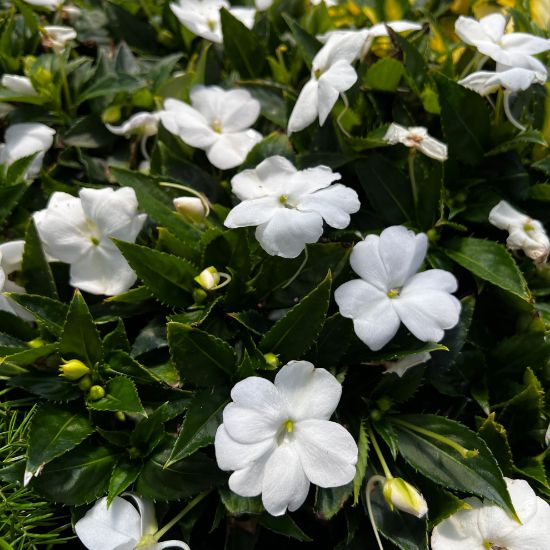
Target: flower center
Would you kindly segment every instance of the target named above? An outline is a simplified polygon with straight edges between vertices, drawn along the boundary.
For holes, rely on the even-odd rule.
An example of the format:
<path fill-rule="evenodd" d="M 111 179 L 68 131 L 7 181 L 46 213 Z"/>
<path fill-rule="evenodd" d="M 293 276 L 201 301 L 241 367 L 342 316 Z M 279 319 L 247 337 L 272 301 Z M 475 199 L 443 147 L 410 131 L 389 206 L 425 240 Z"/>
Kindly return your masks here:
<path fill-rule="evenodd" d="M 279 202 L 284 205 L 285 204 L 286 204 L 289 198 L 288 195 L 281 195 L 279 198 Z"/>
<path fill-rule="evenodd" d="M 221 134 L 222 132 L 222 128 L 221 123 L 219 119 L 214 119 L 211 124 L 212 129 L 217 133 Z"/>
<path fill-rule="evenodd" d="M 528 222 L 524 224 L 523 228 L 525 232 L 533 231 L 536 228 L 529 222 Z"/>
<path fill-rule="evenodd" d="M 100 244 L 100 240 L 99 239 L 95 237 L 91 237 L 90 239 L 93 245 L 98 246 Z"/>
<path fill-rule="evenodd" d="M 284 425 L 287 432 L 287 433 L 291 433 L 293 431 L 294 427 L 294 422 L 290 419 L 286 421 L 285 425 Z"/>
<path fill-rule="evenodd" d="M 208 29 L 209 27 L 210 31 L 214 31 L 216 28 L 217 24 L 216 20 L 212 19 L 208 19 L 207 21 Z"/>
<path fill-rule="evenodd" d="M 409 140 L 416 144 L 421 144 L 424 139 L 424 137 L 420 135 L 416 134 L 413 134 L 409 136 Z"/>
<path fill-rule="evenodd" d="M 317 69 L 314 72 L 314 76 L 318 81 L 322 74 L 322 70 L 321 69 Z"/>
<path fill-rule="evenodd" d="M 277 445 L 282 445 L 286 438 L 291 438 L 294 430 L 294 420 L 288 419 L 283 422 L 278 431 L 276 439 L 277 441 Z"/>
<path fill-rule="evenodd" d="M 387 296 L 391 299 L 393 299 L 399 296 L 400 294 L 400 289 L 398 288 L 392 288 L 394 289 L 390 289 L 387 293 Z"/>
<path fill-rule="evenodd" d="M 500 546 L 489 541 L 485 541 L 483 544 L 484 547 L 488 550 L 507 550 L 506 547 Z"/>

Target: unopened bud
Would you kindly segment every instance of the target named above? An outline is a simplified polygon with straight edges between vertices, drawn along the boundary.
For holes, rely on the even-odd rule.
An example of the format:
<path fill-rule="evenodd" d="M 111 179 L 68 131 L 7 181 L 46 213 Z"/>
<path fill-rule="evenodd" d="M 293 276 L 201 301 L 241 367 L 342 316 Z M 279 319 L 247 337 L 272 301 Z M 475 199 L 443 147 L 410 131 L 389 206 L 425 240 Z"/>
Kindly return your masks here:
<path fill-rule="evenodd" d="M 202 271 L 199 275 L 193 279 L 205 290 L 211 290 L 215 288 L 219 284 L 220 280 L 220 274 L 214 266 L 210 266 Z"/>
<path fill-rule="evenodd" d="M 104 397 L 105 395 L 105 391 L 103 387 L 98 385 L 95 385 L 90 388 L 88 396 L 91 401 L 95 401 L 100 399 Z"/>
<path fill-rule="evenodd" d="M 116 411 L 114 415 L 117 421 L 124 422 L 126 419 L 126 415 L 121 411 Z"/>
<path fill-rule="evenodd" d="M 92 378 L 88 375 L 84 375 L 78 382 L 78 386 L 80 390 L 85 391 L 89 390 L 92 387 L 93 383 Z"/>
<path fill-rule="evenodd" d="M 28 342 L 29 347 L 34 348 L 39 348 L 44 346 L 45 344 L 44 340 L 43 340 L 40 338 L 36 338 Z"/>
<path fill-rule="evenodd" d="M 115 123 L 119 121 L 121 117 L 121 109 L 120 105 L 111 105 L 104 110 L 101 116 L 103 123 L 111 124 Z"/>
<path fill-rule="evenodd" d="M 195 304 L 199 304 L 205 301 L 208 296 L 208 295 L 202 288 L 198 288 L 193 290 L 193 297 Z"/>
<path fill-rule="evenodd" d="M 132 99 L 132 103 L 137 107 L 147 109 L 153 107 L 154 99 L 153 95 L 149 89 L 144 88 L 134 93 Z"/>
<path fill-rule="evenodd" d="M 48 87 L 53 81 L 53 76 L 51 72 L 43 67 L 39 67 L 32 75 L 31 79 L 40 87 Z"/>
<path fill-rule="evenodd" d="M 197 197 L 178 197 L 173 200 L 174 206 L 178 212 L 193 222 L 201 222 L 206 216 L 207 212 L 203 200 Z"/>
<path fill-rule="evenodd" d="M 73 359 L 64 363 L 59 369 L 60 375 L 70 380 L 75 381 L 81 378 L 90 372 L 90 369 L 83 363 L 77 359 Z"/>
<path fill-rule="evenodd" d="M 427 504 L 421 493 L 406 481 L 400 478 L 391 478 L 386 480 L 383 486 L 383 492 L 385 499 L 392 511 L 395 508 L 420 518 L 426 514 L 428 509 Z"/>
<path fill-rule="evenodd" d="M 264 358 L 269 369 L 273 369 L 273 370 L 278 368 L 280 364 L 280 362 L 277 355 L 270 352 L 265 354 L 264 353 Z"/>

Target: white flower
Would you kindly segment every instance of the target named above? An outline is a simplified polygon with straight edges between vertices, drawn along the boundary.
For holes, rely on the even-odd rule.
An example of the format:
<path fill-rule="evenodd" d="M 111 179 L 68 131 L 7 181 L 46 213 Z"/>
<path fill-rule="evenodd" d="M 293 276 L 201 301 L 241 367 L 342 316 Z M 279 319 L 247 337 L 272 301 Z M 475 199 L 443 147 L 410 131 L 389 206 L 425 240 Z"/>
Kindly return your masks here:
<path fill-rule="evenodd" d="M 469 17 L 460 16 L 455 23 L 455 31 L 461 40 L 467 44 L 476 47 L 478 51 L 496 61 L 498 65 L 503 65 L 509 68 L 522 68 L 529 69 L 546 74 L 546 69 L 543 63 L 532 56 L 550 49 L 550 39 L 546 39 L 525 33 L 511 33 L 505 34 L 506 19 L 501 13 L 494 13 L 484 17 L 478 21 Z"/>
<path fill-rule="evenodd" d="M 255 0 L 256 9 L 260 11 L 264 11 L 268 9 L 272 6 L 273 2 L 273 0 Z"/>
<path fill-rule="evenodd" d="M 359 211 L 360 204 L 357 194 L 354 190 L 341 184 L 331 184 L 340 178 L 340 174 L 334 173 L 326 165 L 299 171 L 286 159 L 280 156 L 274 156 L 265 160 L 254 169 L 246 170 L 236 175 L 232 180 L 232 190 L 242 202 L 231 210 L 224 223 L 229 228 L 257 226 L 256 237 L 262 247 L 268 254 L 281 256 L 287 258 L 296 258 L 304 249 L 306 244 L 317 242 L 323 231 L 323 220 L 332 227 L 340 229 L 347 227 L 350 221 L 350 214 Z"/>
<path fill-rule="evenodd" d="M 547 548 L 550 540 L 550 505 L 537 496 L 526 481 L 505 478 L 512 503 L 521 523 L 512 518 L 501 508 L 488 502 L 482 502 L 477 498 L 470 498 L 465 501 L 473 508 L 468 510 L 461 510 L 438 524 L 432 532 L 431 543 L 432 550 L 481 550 L 494 549 L 519 550 L 541 550 Z"/>
<path fill-rule="evenodd" d="M 75 525 L 75 530 L 78 537 L 88 550 L 132 550 L 139 547 L 145 550 L 160 550 L 164 548 L 176 547 L 190 550 L 188 545 L 181 541 L 175 541 L 157 542 L 154 536 L 158 529 L 153 504 L 131 493 L 123 494 L 134 501 L 135 506 L 123 498 L 116 496 L 108 507 L 106 496 L 98 500 Z"/>
<path fill-rule="evenodd" d="M 550 249 L 550 241 L 541 223 L 520 212 L 515 209 L 506 201 L 501 201 L 489 212 L 489 222 L 493 225 L 510 233 L 507 239 L 507 247 L 512 250 L 522 250 L 526 255 L 537 263 L 542 263 L 546 262 Z"/>
<path fill-rule="evenodd" d="M 393 145 L 399 143 L 411 148 L 415 148 L 427 156 L 436 160 L 445 161 L 448 157 L 446 144 L 445 144 L 429 135 L 425 127 L 409 127 L 407 128 L 395 123 L 391 123 L 383 139 L 385 141 Z"/>
<path fill-rule="evenodd" d="M 256 121 L 260 113 L 261 105 L 248 91 L 240 89 L 224 90 L 216 86 L 197 86 L 192 89 L 190 95 L 192 106 L 174 99 L 166 99 L 164 106 L 165 110 L 160 112 L 161 120 L 166 129 L 178 136 L 188 145 L 205 150 L 209 161 L 216 167 L 222 169 L 230 169 L 242 164 L 249 152 L 263 138 L 260 133 L 250 128 Z"/>
<path fill-rule="evenodd" d="M 26 177 L 34 177 L 40 170 L 45 153 L 53 144 L 53 137 L 56 133 L 55 130 L 41 123 L 21 123 L 10 126 L 5 133 L 5 142 L 0 150 L 0 164 L 4 164 L 8 166 L 18 160 L 31 155 L 37 154 L 27 172 Z"/>
<path fill-rule="evenodd" d="M 444 330 L 454 327 L 458 323 L 461 304 L 451 293 L 457 290 L 457 281 L 451 273 L 440 269 L 432 269 L 417 273 L 426 255 L 428 242 L 425 233 L 416 235 L 402 226 L 393 226 L 383 230 L 380 236 L 368 235 L 365 240 L 355 245 L 350 257 L 351 268 L 362 278 L 343 283 L 335 292 L 335 298 L 342 316 L 353 319 L 355 334 L 373 351 L 379 350 L 393 338 L 402 322 L 418 340 L 438 342 L 443 338 Z"/>
<path fill-rule="evenodd" d="M 393 511 L 393 507 L 419 518 L 423 517 L 427 513 L 428 509 L 427 503 L 421 493 L 410 484 L 401 478 L 388 478 L 383 485 L 383 493 L 386 501 Z"/>
<path fill-rule="evenodd" d="M 516 92 L 526 90 L 534 83 L 544 84 L 546 80 L 546 74 L 544 73 L 522 68 L 512 68 L 501 72 L 481 71 L 474 72 L 465 78 L 459 81 L 459 84 L 474 91 L 483 96 L 490 94 L 502 88 L 510 92 Z"/>
<path fill-rule="evenodd" d="M 215 439 L 215 449 L 218 466 L 223 470 L 235 470 L 229 479 L 229 488 L 240 496 L 251 497 L 261 494 L 263 505 L 270 514 L 277 516 L 298 509 L 306 499 L 311 482 L 324 488 L 341 486 L 350 482 L 355 476 L 358 449 L 354 440 L 347 430 L 337 423 L 329 421 L 340 400 L 342 388 L 334 376 L 324 369 L 316 368 L 308 361 L 292 361 L 278 371 L 273 384 L 264 378 L 250 377 L 236 384 L 231 391 L 232 402 L 223 410 L 223 423 L 218 428 Z"/>
<path fill-rule="evenodd" d="M 23 253 L 25 244 L 23 240 L 15 240 L 0 245 L 0 292 L 24 293 L 25 289 L 8 278 L 11 274 L 21 269 Z M 6 311 L 27 320 L 33 320 L 33 316 L 8 297 L 0 295 L 0 310 Z"/>
<path fill-rule="evenodd" d="M 545 439 L 544 439 L 546 447 L 550 446 L 550 424 L 549 424 L 546 431 L 545 435 Z"/>
<path fill-rule="evenodd" d="M 234 17 L 238 19 L 248 28 L 252 28 L 254 23 L 255 11 L 253 8 L 236 7 L 231 7 L 229 2 L 225 0 L 179 0 L 179 3 L 171 3 L 170 8 L 181 23 L 192 32 L 197 35 L 216 43 L 223 43 L 221 23 L 220 10 L 223 8 L 227 9 Z"/>
<path fill-rule="evenodd" d="M 402 377 L 406 371 L 413 367 L 424 363 L 431 359 L 431 355 L 428 351 L 423 353 L 413 354 L 396 361 L 387 361 L 383 363 L 386 369 L 385 374 L 395 373 L 398 377 Z"/>
<path fill-rule="evenodd" d="M 138 112 L 133 115 L 125 122 L 119 126 L 115 126 L 108 124 L 105 125 L 111 133 L 118 135 L 123 135 L 138 134 L 144 136 L 152 136 L 156 134 L 158 130 L 158 126 L 160 118 L 160 113 Z"/>
<path fill-rule="evenodd" d="M 173 199 L 173 203 L 176 210 L 193 222 L 201 222 L 207 215 L 207 208 L 204 200 L 198 197 L 183 196 Z"/>
<path fill-rule="evenodd" d="M 59 6 L 63 4 L 64 0 L 24 0 L 26 3 L 34 6 L 43 7 L 50 10 L 56 10 Z"/>
<path fill-rule="evenodd" d="M 332 7 L 338 5 L 338 0 L 310 0 L 310 3 L 313 5 L 318 5 L 324 2 L 327 7 Z"/>
<path fill-rule="evenodd" d="M 76 31 L 72 27 L 64 26 L 45 26 L 43 29 L 43 37 L 44 35 L 43 44 L 44 46 L 53 48 L 55 52 L 62 53 L 65 49 L 67 42 L 76 39 L 77 35 Z"/>
<path fill-rule="evenodd" d="M 70 285 L 93 294 L 116 295 L 129 289 L 136 280 L 136 275 L 110 238 L 114 237 L 127 242 L 134 242 L 146 219 L 146 214 L 137 214 L 138 205 L 134 190 L 128 187 L 123 187 L 115 191 L 111 188 L 95 189 L 81 189 L 78 198 L 62 192 L 55 192 L 51 197 L 46 209 L 36 212 L 33 216 L 46 253 L 50 258 L 70 264 Z"/>
<path fill-rule="evenodd" d="M 35 96 L 39 95 L 33 86 L 29 78 L 20 75 L 4 74 L 1 79 L 0 83 L 4 87 L 15 94 L 23 96 Z"/>
<path fill-rule="evenodd" d="M 335 35 L 329 38 L 327 42 L 317 53 L 312 62 L 311 78 L 304 86 L 301 91 L 288 121 L 288 134 L 302 130 L 308 126 L 318 117 L 319 124 L 323 125 L 339 97 L 339 94 L 351 88 L 357 79 L 357 74 L 352 64 L 359 54 L 364 43 L 363 35 L 354 33 L 353 35 Z"/>

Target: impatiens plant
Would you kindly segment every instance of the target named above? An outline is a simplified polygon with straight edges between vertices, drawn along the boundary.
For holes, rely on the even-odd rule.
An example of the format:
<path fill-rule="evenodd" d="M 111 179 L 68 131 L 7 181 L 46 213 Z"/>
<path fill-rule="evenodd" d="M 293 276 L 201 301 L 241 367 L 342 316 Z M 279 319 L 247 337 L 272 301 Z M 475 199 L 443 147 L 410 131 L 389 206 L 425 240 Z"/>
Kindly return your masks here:
<path fill-rule="evenodd" d="M 65 544 L 74 549 L 274 549 L 285 548 L 417 550 L 542 549 L 549 543 L 550 304 L 549 225 L 550 184 L 549 13 L 540 2 L 296 0 L 6 0 L 0 7 L 0 217 L 3 238 L 0 242 L 0 548 L 31 550 Z"/>

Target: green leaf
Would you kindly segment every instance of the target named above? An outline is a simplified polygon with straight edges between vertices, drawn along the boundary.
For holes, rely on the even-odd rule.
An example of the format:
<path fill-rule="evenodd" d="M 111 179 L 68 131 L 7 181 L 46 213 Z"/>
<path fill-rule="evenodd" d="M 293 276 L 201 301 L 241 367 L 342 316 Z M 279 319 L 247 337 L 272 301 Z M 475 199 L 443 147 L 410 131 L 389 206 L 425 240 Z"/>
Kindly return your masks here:
<path fill-rule="evenodd" d="M 139 384 L 153 384 L 162 380 L 150 369 L 144 366 L 134 359 L 126 352 L 119 350 L 110 355 L 107 362 L 108 368 L 117 373 L 129 377 Z"/>
<path fill-rule="evenodd" d="M 82 393 L 76 385 L 64 380 L 55 374 L 21 374 L 21 375 L 13 377 L 8 381 L 8 385 L 21 388 L 38 396 L 53 401 L 67 401 L 76 399 L 81 397 Z"/>
<path fill-rule="evenodd" d="M 134 383 L 128 378 L 124 376 L 119 376 L 112 379 L 108 382 L 105 390 L 107 395 L 96 401 L 89 401 L 88 405 L 90 409 L 105 411 L 120 411 L 130 413 L 137 413 L 146 414 L 140 400 Z"/>
<path fill-rule="evenodd" d="M 315 509 L 317 516 L 326 521 L 331 519 L 342 509 L 352 493 L 353 487 L 352 483 L 345 484 L 347 485 L 334 488 L 318 488 L 316 492 Z"/>
<path fill-rule="evenodd" d="M 302 57 L 308 66 L 311 66 L 313 58 L 321 48 L 324 45 L 313 36 L 307 32 L 293 19 L 284 13 L 283 17 L 289 27 L 296 42 L 299 51 Z"/>
<path fill-rule="evenodd" d="M 106 335 L 103 339 L 103 347 L 105 356 L 107 356 L 115 351 L 119 351 L 130 352 L 130 344 L 126 332 L 124 323 L 122 319 L 118 319 L 117 324 L 114 330 Z"/>
<path fill-rule="evenodd" d="M 288 137 L 277 132 L 273 132 L 258 143 L 251 149 L 242 165 L 241 164 L 240 170 L 254 168 L 264 160 L 269 157 L 277 155 L 282 156 L 290 160 L 293 160 L 294 155 L 291 143 Z"/>
<path fill-rule="evenodd" d="M 520 149 L 529 144 L 533 144 L 540 145 L 544 147 L 548 147 L 547 143 L 540 131 L 532 129 L 531 130 L 527 130 L 515 136 L 511 139 L 499 144 L 488 152 L 487 155 L 496 155 L 514 149 Z"/>
<path fill-rule="evenodd" d="M 51 298 L 37 295 L 12 293 L 6 293 L 9 297 L 28 311 L 33 314 L 36 320 L 44 325 L 50 332 L 56 336 L 60 336 L 63 330 L 63 326 L 68 312 L 68 306 Z"/>
<path fill-rule="evenodd" d="M 0 224 L 1 226 L 12 211 L 20 202 L 22 197 L 29 185 L 29 183 L 22 183 L 0 188 Z"/>
<path fill-rule="evenodd" d="M 390 57 L 385 57 L 370 66 L 363 81 L 366 86 L 375 90 L 390 92 L 394 92 L 397 88 L 405 70 L 403 63 Z"/>
<path fill-rule="evenodd" d="M 527 284 L 521 272 L 510 254 L 503 245 L 492 241 L 473 238 L 456 238 L 449 242 L 443 250 L 452 259 L 460 265 L 470 271 L 476 276 L 518 296 L 524 300 L 529 301 L 531 297 Z"/>
<path fill-rule="evenodd" d="M 187 307 L 192 301 L 190 295 L 195 285 L 193 280 L 199 271 L 187 260 L 143 246 L 114 239 L 113 240 L 139 278 L 144 284 L 162 303 L 178 307 Z"/>
<path fill-rule="evenodd" d="M 85 302 L 78 289 L 74 293 L 69 309 L 59 344 L 59 352 L 64 359 L 77 358 L 83 361 L 88 367 L 92 368 L 101 362 L 103 358 L 102 342 L 91 315 Z"/>
<path fill-rule="evenodd" d="M 46 465 L 40 475 L 30 484 L 38 493 L 55 502 L 70 505 L 79 505 L 93 501 L 106 492 L 117 457 L 110 449 L 88 442 L 84 442 L 73 450 L 65 454 Z"/>
<path fill-rule="evenodd" d="M 235 17 L 223 7 L 220 11 L 222 30 L 224 41 L 224 55 L 230 61 L 232 66 L 240 73 L 241 77 L 248 78 L 254 78 L 260 76 L 265 65 L 267 54 L 266 47 L 259 38 L 259 35 L 245 26 L 242 22 Z"/>
<path fill-rule="evenodd" d="M 28 293 L 41 295 L 56 299 L 58 298 L 57 291 L 49 263 L 46 259 L 38 233 L 33 219 L 30 218 L 25 237 L 25 244 L 22 262 L 22 275 L 24 287 Z"/>
<path fill-rule="evenodd" d="M 133 462 L 127 459 L 124 459 L 116 465 L 110 477 L 108 491 L 108 504 L 110 504 L 115 498 L 121 494 L 136 480 L 140 473 L 141 469 L 141 464 L 138 462 Z"/>
<path fill-rule="evenodd" d="M 514 466 L 512 452 L 507 437 L 506 429 L 499 423 L 495 419 L 495 414 L 493 411 L 488 417 L 484 419 L 478 430 L 478 434 L 486 443 L 498 462 L 500 467 L 506 476 L 512 476 L 514 472 Z"/>
<path fill-rule="evenodd" d="M 203 390 L 197 393 L 190 405 L 166 466 L 170 465 L 192 454 L 197 450 L 212 443 L 217 429 L 221 422 L 223 408 L 229 399 L 229 392 L 225 388 Z"/>
<path fill-rule="evenodd" d="M 436 74 L 435 78 L 439 93 L 439 100 L 441 107 L 441 116 L 442 126 L 449 149 L 449 156 L 469 164 L 478 164 L 482 159 L 489 140 L 490 128 L 490 118 L 486 100 L 478 94 L 464 87 L 440 74 Z"/>
<path fill-rule="evenodd" d="M 112 95 L 122 92 L 131 92 L 143 87 L 145 82 L 131 75 L 123 74 L 110 73 L 104 75 L 97 79 L 79 95 L 76 102 L 80 104 L 90 99 Z"/>
<path fill-rule="evenodd" d="M 215 461 L 200 452 L 194 454 L 168 467 L 164 467 L 169 457 L 169 448 L 157 453 L 148 461 L 144 465 L 136 484 L 136 491 L 144 497 L 153 500 L 166 501 L 177 500 L 191 496 L 222 483 L 225 477 L 218 468 Z"/>
<path fill-rule="evenodd" d="M 357 443 L 358 449 L 358 456 L 356 473 L 353 482 L 353 503 L 354 507 L 358 503 L 361 490 L 366 473 L 368 461 L 369 441 L 365 424 L 365 419 L 363 419 L 360 424 L 359 429 L 359 434 Z"/>
<path fill-rule="evenodd" d="M 414 219 L 415 215 L 414 201 L 408 180 L 395 164 L 379 154 L 375 153 L 355 163 L 355 171 L 374 211 L 389 224 L 399 224 Z"/>
<path fill-rule="evenodd" d="M 495 459 L 485 443 L 480 437 L 465 426 L 453 420 L 430 414 L 420 414 L 416 415 L 403 415 L 396 418 L 389 418 L 397 436 L 399 452 L 408 463 L 428 478 L 442 486 L 469 493 L 491 500 L 515 517 L 515 512 L 501 471 Z M 446 438 L 470 451 L 478 450 L 478 456 L 465 458 L 455 449 L 443 442 L 416 431 L 410 427 L 403 426 L 399 421 L 403 421 Z"/>
<path fill-rule="evenodd" d="M 44 404 L 37 411 L 33 417 L 30 430 L 27 454 L 27 463 L 26 470 L 31 473 L 36 474 L 41 470 L 44 465 L 74 448 L 93 433 L 94 428 L 87 417 L 79 412 L 75 412 L 50 404 Z"/>
<path fill-rule="evenodd" d="M 54 353 L 57 349 L 57 344 L 54 343 L 50 344 L 45 344 L 37 348 L 30 348 L 0 357 L 0 365 L 6 362 L 22 366 L 29 365 L 44 357 L 46 357 Z"/>
<path fill-rule="evenodd" d="M 313 345 L 306 355 L 307 360 L 311 362 L 317 367 L 329 368 L 337 365 L 347 350 L 354 336 L 353 325 L 351 321 L 343 317 L 338 313 L 327 318 L 320 332 Z"/>
<path fill-rule="evenodd" d="M 171 322 L 168 325 L 168 340 L 172 358 L 184 379 L 198 386 L 210 386 L 226 382 L 228 375 L 233 374 L 236 368 L 236 356 L 232 347 L 221 339 L 191 326 L 179 323 Z"/>
<path fill-rule="evenodd" d="M 281 318 L 275 324 L 262 338 L 260 344 L 261 351 L 278 354 L 283 362 L 300 359 L 311 346 L 322 328 L 329 305 L 332 278 L 330 270 L 324 280 Z"/>
<path fill-rule="evenodd" d="M 283 516 L 273 516 L 268 514 L 264 514 L 258 518 L 258 524 L 278 534 L 293 538 L 302 542 L 310 542 L 313 540 L 301 530 L 291 517 L 287 513 Z"/>
<path fill-rule="evenodd" d="M 256 497 L 242 497 L 233 492 L 229 489 L 225 487 L 220 487 L 219 491 L 220 499 L 229 514 L 233 515 L 252 514 L 258 515 L 265 511 L 260 496 Z"/>

